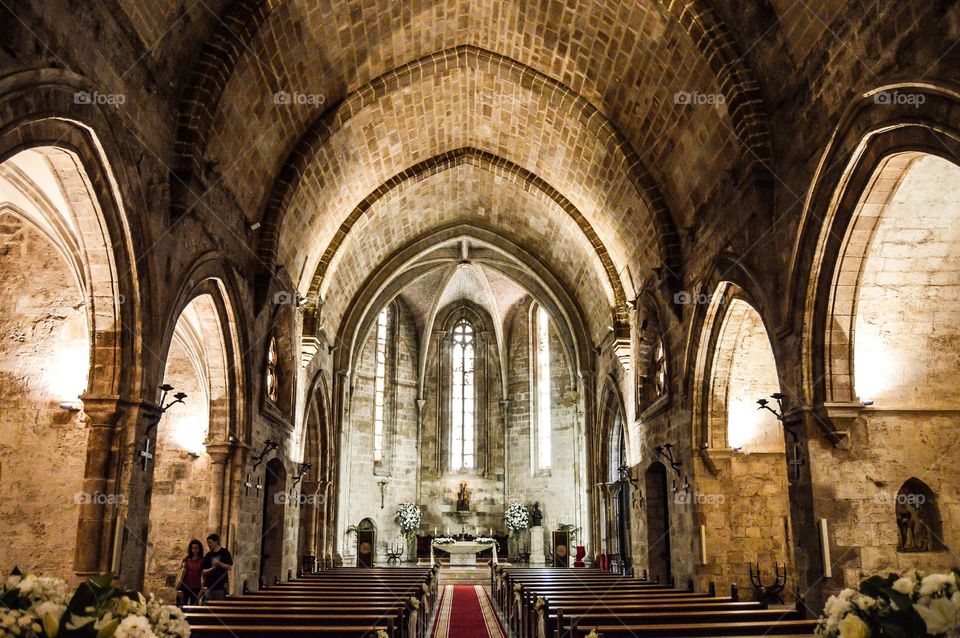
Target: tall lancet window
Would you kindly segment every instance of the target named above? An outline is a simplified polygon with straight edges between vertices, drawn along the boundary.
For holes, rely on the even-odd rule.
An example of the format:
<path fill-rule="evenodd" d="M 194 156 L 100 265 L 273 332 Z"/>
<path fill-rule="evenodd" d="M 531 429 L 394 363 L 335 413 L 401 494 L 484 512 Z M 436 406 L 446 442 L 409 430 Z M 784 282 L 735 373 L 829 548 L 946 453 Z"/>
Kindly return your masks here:
<path fill-rule="evenodd" d="M 374 397 L 374 463 L 378 465 L 383 462 L 384 438 L 385 397 L 386 379 L 386 352 L 388 328 L 388 308 L 384 308 L 379 315 L 377 326 L 376 359 Z"/>
<path fill-rule="evenodd" d="M 451 470 L 471 469 L 475 468 L 475 387 L 474 364 L 475 359 L 474 340 L 474 327 L 465 319 L 461 319 L 454 325 L 452 343 L 452 395 L 451 418 L 452 427 L 451 440 Z"/>
<path fill-rule="evenodd" d="M 537 471 L 549 470 L 551 466 L 551 431 L 552 427 L 551 418 L 552 405 L 551 398 L 551 380 L 549 334 L 549 316 L 542 306 L 538 306 L 535 315 L 534 350 L 535 417 L 534 428 L 534 464 Z"/>

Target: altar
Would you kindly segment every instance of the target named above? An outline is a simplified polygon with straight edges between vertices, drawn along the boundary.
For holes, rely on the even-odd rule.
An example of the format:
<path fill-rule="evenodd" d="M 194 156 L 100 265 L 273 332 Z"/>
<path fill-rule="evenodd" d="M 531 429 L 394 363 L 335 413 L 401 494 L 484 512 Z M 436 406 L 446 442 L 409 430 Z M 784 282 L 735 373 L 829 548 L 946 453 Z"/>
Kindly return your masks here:
<path fill-rule="evenodd" d="M 496 542 L 492 540 L 488 542 L 458 541 L 451 543 L 441 543 L 431 542 L 430 563 L 432 567 L 435 563 L 435 549 L 439 549 L 450 553 L 450 566 L 476 566 L 476 555 L 483 551 L 492 550 L 492 560 L 493 564 L 498 564 L 497 546 Z"/>

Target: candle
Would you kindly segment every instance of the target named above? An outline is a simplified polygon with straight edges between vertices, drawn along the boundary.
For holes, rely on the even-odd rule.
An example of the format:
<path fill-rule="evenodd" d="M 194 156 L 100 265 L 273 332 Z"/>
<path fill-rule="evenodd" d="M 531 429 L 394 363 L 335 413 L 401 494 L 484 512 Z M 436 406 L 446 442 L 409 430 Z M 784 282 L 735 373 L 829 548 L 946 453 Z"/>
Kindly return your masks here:
<path fill-rule="evenodd" d="M 489 531 L 488 535 L 492 537 L 492 525 L 489 529 Z"/>
<path fill-rule="evenodd" d="M 446 535 L 449 536 L 449 526 L 447 526 L 445 532 Z"/>
<path fill-rule="evenodd" d="M 437 527 L 435 526 L 433 531 L 433 535 L 436 536 L 437 536 Z"/>

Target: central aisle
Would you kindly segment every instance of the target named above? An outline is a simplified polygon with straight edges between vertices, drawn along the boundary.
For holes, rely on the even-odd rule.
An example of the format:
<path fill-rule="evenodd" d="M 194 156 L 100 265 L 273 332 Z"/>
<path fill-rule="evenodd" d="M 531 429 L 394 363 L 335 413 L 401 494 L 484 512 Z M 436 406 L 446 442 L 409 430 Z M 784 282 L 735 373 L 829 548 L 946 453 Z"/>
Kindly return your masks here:
<path fill-rule="evenodd" d="M 478 585 L 448 585 L 444 588 L 432 636 L 432 638 L 506 638 L 498 619 L 490 598 L 485 588 Z"/>

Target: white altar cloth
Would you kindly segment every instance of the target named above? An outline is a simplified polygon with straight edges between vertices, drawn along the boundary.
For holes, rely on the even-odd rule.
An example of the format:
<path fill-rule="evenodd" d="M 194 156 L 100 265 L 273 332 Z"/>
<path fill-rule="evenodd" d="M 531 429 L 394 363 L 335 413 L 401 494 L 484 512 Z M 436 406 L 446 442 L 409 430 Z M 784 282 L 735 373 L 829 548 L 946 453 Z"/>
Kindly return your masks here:
<path fill-rule="evenodd" d="M 493 564 L 498 564 L 497 546 L 496 543 L 478 543 L 467 541 L 458 541 L 454 543 L 431 543 L 431 547 L 430 566 L 435 565 L 434 549 L 440 549 L 450 553 L 450 564 L 456 566 L 476 566 L 476 555 L 480 552 L 488 550 L 492 550 L 492 558 Z"/>

